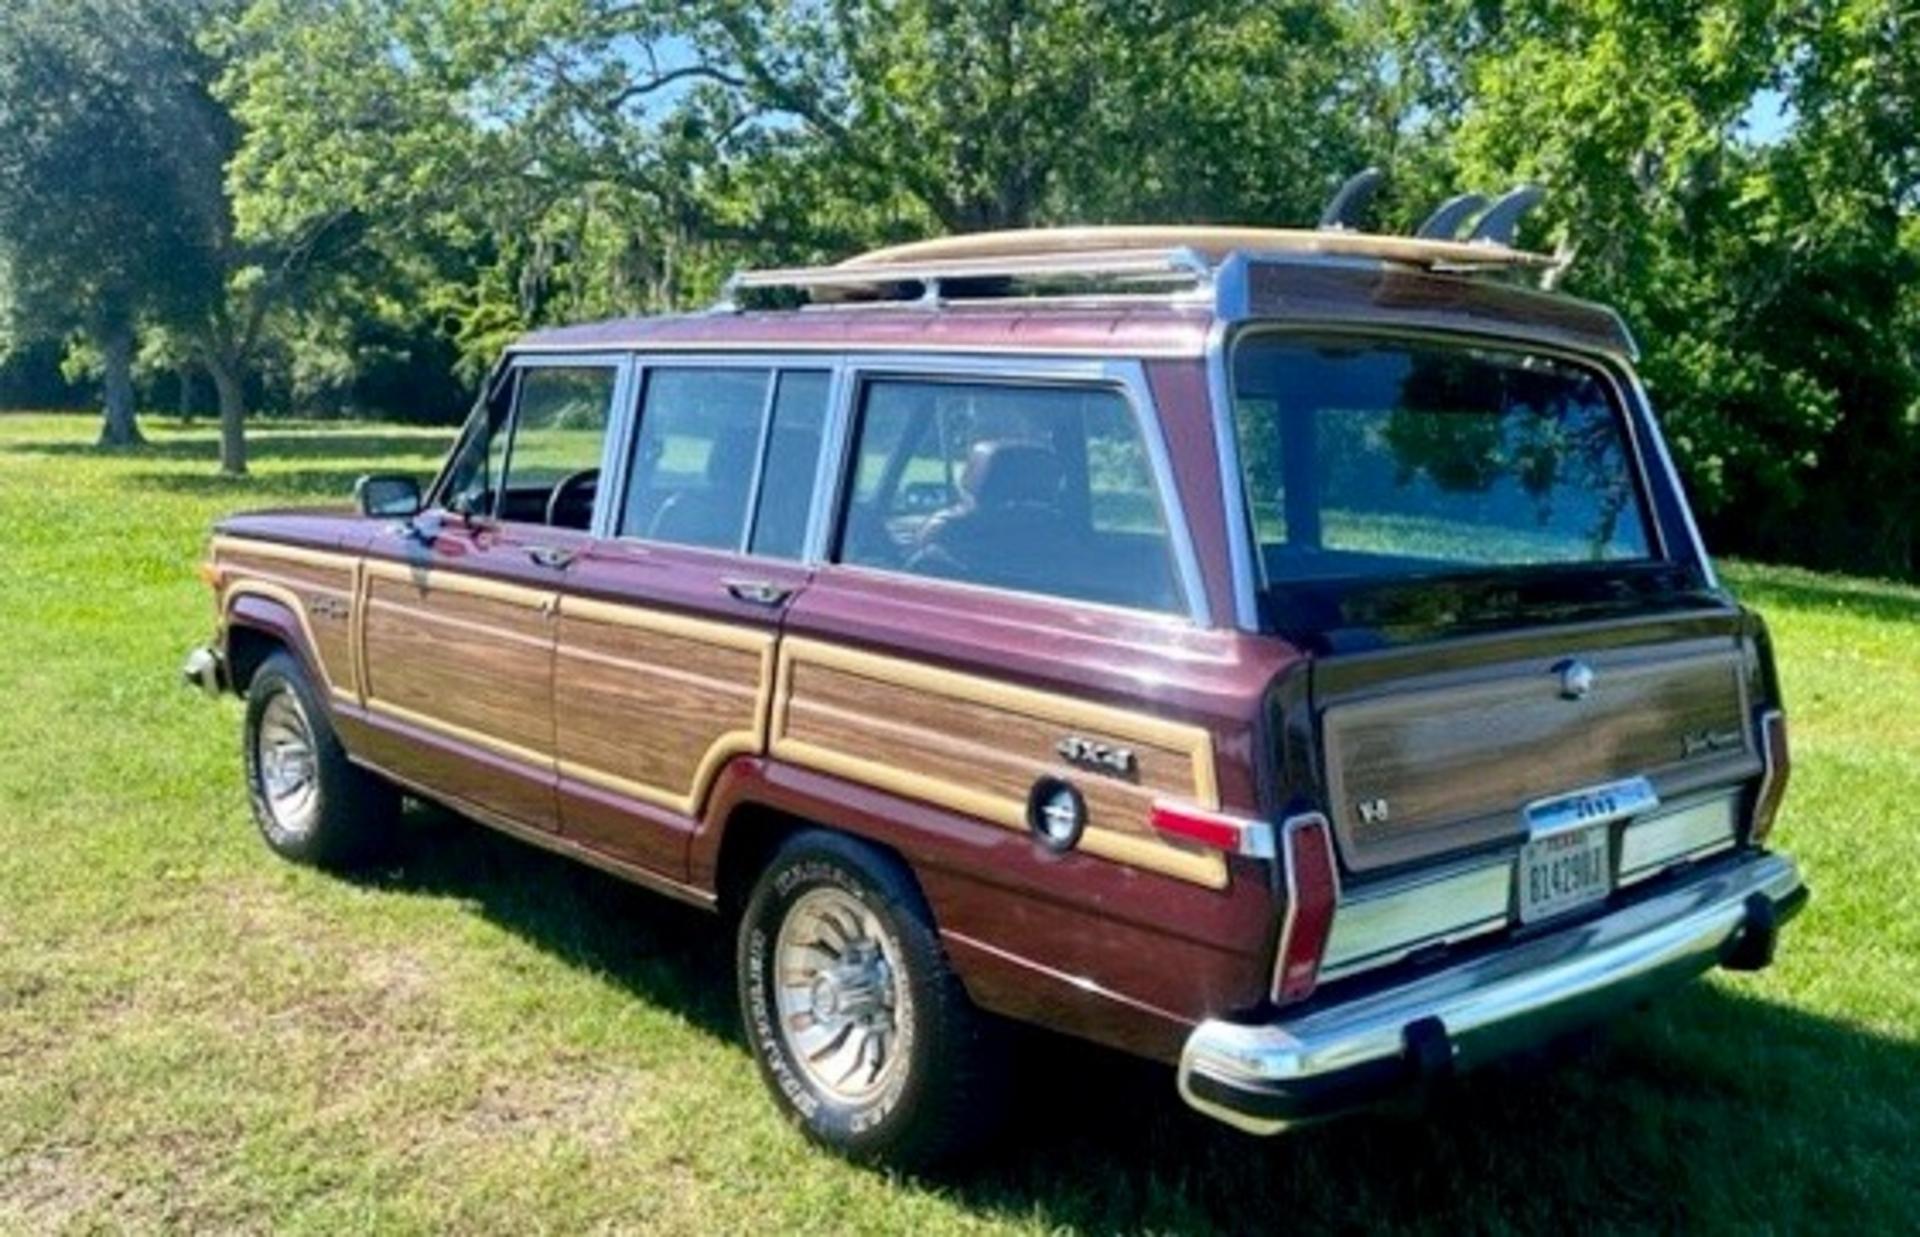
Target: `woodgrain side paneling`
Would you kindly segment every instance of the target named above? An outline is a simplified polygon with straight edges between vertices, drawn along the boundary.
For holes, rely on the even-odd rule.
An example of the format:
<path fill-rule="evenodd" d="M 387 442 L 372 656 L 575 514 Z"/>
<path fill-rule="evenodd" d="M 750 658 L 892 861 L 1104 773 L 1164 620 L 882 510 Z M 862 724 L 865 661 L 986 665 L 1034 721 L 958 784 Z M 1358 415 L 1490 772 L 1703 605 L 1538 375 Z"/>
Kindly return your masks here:
<path fill-rule="evenodd" d="M 561 602 L 555 684 L 557 751 L 561 774 L 690 815 L 696 813 L 718 768 L 729 756 L 761 750 L 773 678 L 774 632 L 567 597 Z"/>
<path fill-rule="evenodd" d="M 1735 779 L 1758 769 L 1747 719 L 1743 664 L 1736 650 L 1640 655 L 1595 660 L 1596 681 L 1587 699 L 1563 699 L 1555 673 L 1528 673 L 1391 694 L 1330 706 L 1323 715 L 1331 803 L 1353 867 L 1371 867 L 1519 833 L 1521 809 L 1532 800 L 1637 775 L 1686 784 Z M 1370 800 L 1387 803 L 1387 820 L 1365 821 L 1357 806 Z"/>
<path fill-rule="evenodd" d="M 224 614 L 238 597 L 249 594 L 268 598 L 288 607 L 297 617 L 325 682 L 321 686 L 332 694 L 351 699 L 357 691 L 351 636 L 352 609 L 357 568 L 354 557 L 300 548 L 219 538 L 212 545 L 212 559 L 221 576 L 221 605 Z"/>
<path fill-rule="evenodd" d="M 362 622 L 367 706 L 539 764 L 550 764 L 553 740 L 551 697 L 554 594 L 438 572 L 421 572 L 386 564 L 369 563 Z"/>
<path fill-rule="evenodd" d="M 1053 694 L 809 640 L 790 638 L 783 645 L 770 747 L 775 756 L 973 815 L 1011 829 L 1026 830 L 1026 803 L 1035 780 L 1049 774 L 1069 781 L 1082 791 L 1090 816 L 1081 846 L 1086 852 L 1215 887 L 1224 887 L 1227 873 L 1221 854 L 1164 839 L 1150 830 L 1149 810 L 1155 798 L 1176 798 L 1212 808 L 1218 805 L 1211 739 L 1206 730 Z M 1131 781 L 1093 773 L 1062 762 L 1054 745 L 1069 734 L 1132 749 L 1139 763 Z"/>

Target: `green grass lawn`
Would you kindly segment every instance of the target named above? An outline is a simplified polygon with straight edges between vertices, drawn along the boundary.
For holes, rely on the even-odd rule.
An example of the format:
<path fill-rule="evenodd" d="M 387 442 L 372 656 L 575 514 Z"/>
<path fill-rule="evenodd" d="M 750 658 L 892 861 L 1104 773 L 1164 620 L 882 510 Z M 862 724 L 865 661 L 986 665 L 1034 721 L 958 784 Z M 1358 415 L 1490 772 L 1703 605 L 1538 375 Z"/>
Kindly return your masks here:
<path fill-rule="evenodd" d="M 1598 1056 L 1563 1072 L 1482 1075 L 1424 1110 L 1361 1117 L 1276 1140 L 1250 1141 L 1184 1111 L 1164 1070 L 1044 1038 L 1031 1047 L 1018 1119 L 995 1157 L 966 1175 L 918 1181 L 850 1167 L 809 1148 L 776 1117 L 734 1026 L 728 940 L 709 919 L 438 813 L 417 813 L 397 866 L 350 882 L 287 866 L 256 841 L 241 789 L 237 703 L 210 703 L 175 686 L 180 656 L 210 630 L 211 600 L 193 573 L 210 519 L 230 509 L 343 498 L 361 470 L 431 469 L 449 434 L 387 427 L 255 426 L 251 480 L 217 479 L 212 434 L 147 423 L 148 449 L 96 454 L 89 418 L 0 416 L 0 1229 L 577 1230 L 1091 1230 L 1407 1228 L 1438 1232 L 1701 1227 L 1720 1230 L 1910 1229 L 1920 1191 L 1920 971 L 1920 590 L 1793 571 L 1729 566 L 1729 579 L 1773 621 L 1799 757 L 1780 841 L 1801 857 L 1815 895 L 1770 972 L 1716 977 L 1622 1023 Z"/>

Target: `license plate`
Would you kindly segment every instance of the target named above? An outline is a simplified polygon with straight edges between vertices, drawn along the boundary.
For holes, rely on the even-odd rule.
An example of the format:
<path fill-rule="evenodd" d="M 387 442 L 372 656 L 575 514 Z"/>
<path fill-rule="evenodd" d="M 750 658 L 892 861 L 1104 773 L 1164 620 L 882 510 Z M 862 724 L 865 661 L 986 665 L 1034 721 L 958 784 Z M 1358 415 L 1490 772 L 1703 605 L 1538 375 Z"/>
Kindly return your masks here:
<path fill-rule="evenodd" d="M 1525 843 L 1521 849 L 1518 868 L 1518 918 L 1524 925 L 1557 916 L 1606 899 L 1611 887 L 1610 833 L 1606 825 L 1558 831 Z"/>

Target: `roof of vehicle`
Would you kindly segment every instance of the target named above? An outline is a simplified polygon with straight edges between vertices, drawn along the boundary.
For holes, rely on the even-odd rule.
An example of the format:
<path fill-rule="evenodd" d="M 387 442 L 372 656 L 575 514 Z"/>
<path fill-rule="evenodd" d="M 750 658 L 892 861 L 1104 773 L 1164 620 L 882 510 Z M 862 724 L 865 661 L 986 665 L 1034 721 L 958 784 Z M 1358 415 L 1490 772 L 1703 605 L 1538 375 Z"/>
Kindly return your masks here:
<path fill-rule="evenodd" d="M 1203 355 L 1215 322 L 1275 321 L 1340 328 L 1454 332 L 1633 358 L 1637 349 L 1613 310 L 1525 283 L 1552 277 L 1564 263 L 1555 257 L 1482 241 L 1435 240 L 1348 232 L 1209 227 L 1128 227 L 1000 232 L 944 238 L 873 251 L 834 265 L 742 272 L 729 282 L 726 299 L 705 313 L 612 320 L 531 332 L 514 346 L 521 351 L 859 351 L 1004 352 L 1142 357 Z M 746 296 L 776 294 L 809 300 L 798 308 L 758 309 L 743 306 Z"/>

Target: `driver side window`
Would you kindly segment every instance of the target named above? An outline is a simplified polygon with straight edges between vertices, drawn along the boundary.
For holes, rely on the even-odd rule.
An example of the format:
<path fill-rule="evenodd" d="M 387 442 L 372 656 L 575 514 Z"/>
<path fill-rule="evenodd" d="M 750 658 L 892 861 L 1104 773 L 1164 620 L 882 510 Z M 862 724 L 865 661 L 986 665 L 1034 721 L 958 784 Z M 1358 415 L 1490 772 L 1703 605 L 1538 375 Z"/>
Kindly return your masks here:
<path fill-rule="evenodd" d="M 510 522 L 541 524 L 584 530 L 590 526 L 604 444 L 617 377 L 616 368 L 598 365 L 521 366 L 510 377 L 469 432 L 448 484 L 446 503 L 451 509 Z"/>

